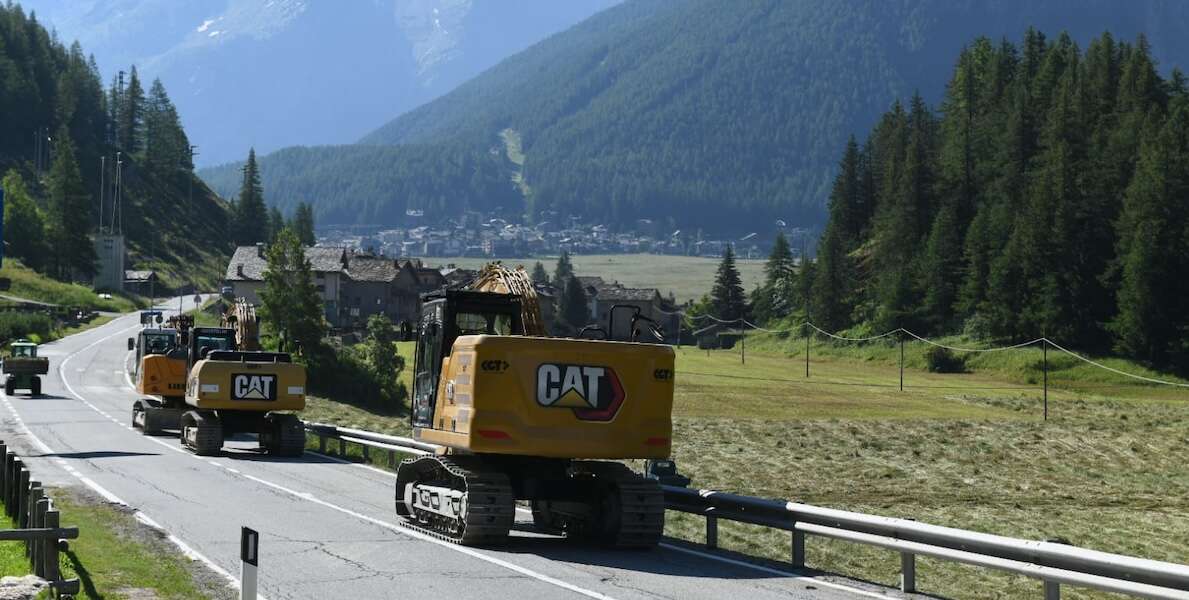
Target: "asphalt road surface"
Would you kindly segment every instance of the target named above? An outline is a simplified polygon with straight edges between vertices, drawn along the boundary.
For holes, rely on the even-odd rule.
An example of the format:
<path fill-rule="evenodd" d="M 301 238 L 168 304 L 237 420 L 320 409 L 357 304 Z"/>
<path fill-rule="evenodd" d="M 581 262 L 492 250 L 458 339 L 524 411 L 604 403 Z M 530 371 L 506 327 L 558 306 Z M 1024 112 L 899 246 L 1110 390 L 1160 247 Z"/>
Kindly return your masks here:
<path fill-rule="evenodd" d="M 896 597 L 896 592 L 835 577 L 815 577 L 700 551 L 671 541 L 646 552 L 620 552 L 584 547 L 531 531 L 527 524 L 516 530 L 511 544 L 498 548 L 464 548 L 429 538 L 400 526 L 393 510 L 393 478 L 383 471 L 308 452 L 301 458 L 275 458 L 255 452 L 256 440 L 246 437 L 229 440 L 222 457 L 197 457 L 182 450 L 176 436 L 146 437 L 131 428 L 131 405 L 136 396 L 125 375 L 126 341 L 139 327 L 137 315 L 127 315 L 103 326 L 41 347 L 52 364 L 39 399 L 23 393 L 0 398 L 0 427 L 10 447 L 27 457 L 34 475 L 46 485 L 89 487 L 109 501 L 131 506 L 140 520 L 165 530 L 179 547 L 237 586 L 240 526 L 260 531 L 259 590 L 266 599 L 347 598 L 605 598 L 754 599 Z"/>

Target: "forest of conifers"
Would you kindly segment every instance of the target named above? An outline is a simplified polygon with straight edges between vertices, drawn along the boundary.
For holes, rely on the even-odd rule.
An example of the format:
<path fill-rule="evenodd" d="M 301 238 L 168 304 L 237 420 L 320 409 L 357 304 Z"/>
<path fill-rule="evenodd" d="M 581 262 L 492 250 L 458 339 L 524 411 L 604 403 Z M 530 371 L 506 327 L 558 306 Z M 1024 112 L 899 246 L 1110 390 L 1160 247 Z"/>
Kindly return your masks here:
<path fill-rule="evenodd" d="M 1144 38 L 1124 43 L 1104 33 L 1083 51 L 1067 36 L 1051 38 L 1030 29 L 1019 45 L 979 38 L 960 52 L 941 105 L 933 110 L 917 96 L 904 105 L 896 103 L 862 142 L 851 141 L 842 158 L 829 205 L 829 223 L 819 244 L 810 308 L 811 318 L 826 329 L 864 326 L 877 331 L 903 326 L 923 333 L 964 333 L 973 337 L 1015 340 L 1045 336 L 1089 349 L 1119 351 L 1157 365 L 1184 365 L 1189 347 L 1189 143 L 1189 93 L 1185 77 L 1175 69 L 1162 78 Z"/>
<path fill-rule="evenodd" d="M 105 221 L 111 226 L 117 152 L 123 165 L 122 218 L 119 223 L 133 253 L 129 269 L 152 257 L 156 266 L 184 279 L 203 271 L 207 277 L 229 249 L 226 208 L 192 173 L 191 148 L 176 110 L 159 80 L 143 87 L 134 66 L 105 90 L 95 58 L 86 56 L 77 42 L 67 47 L 18 4 L 0 3 L 0 177 L 4 177 L 7 255 L 59 279 L 88 281 L 97 267 L 89 236 L 98 230 L 100 180 L 106 183 Z"/>

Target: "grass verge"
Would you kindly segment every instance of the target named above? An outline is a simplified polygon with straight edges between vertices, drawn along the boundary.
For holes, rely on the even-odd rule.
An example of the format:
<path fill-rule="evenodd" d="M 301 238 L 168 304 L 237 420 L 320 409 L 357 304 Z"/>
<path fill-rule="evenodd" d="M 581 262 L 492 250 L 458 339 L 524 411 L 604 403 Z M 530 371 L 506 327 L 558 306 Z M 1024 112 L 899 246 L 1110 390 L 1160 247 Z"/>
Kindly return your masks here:
<path fill-rule="evenodd" d="M 130 509 L 109 504 L 89 493 L 70 488 L 56 488 L 48 491 L 60 513 L 63 526 L 77 526 L 81 532 L 78 539 L 69 541 L 69 548 L 60 554 L 60 571 L 64 579 L 80 579 L 81 593 L 76 597 L 94 600 L 121 600 L 167 599 L 176 600 L 230 599 L 234 594 L 219 576 L 181 554 L 160 531 L 147 527 L 135 519 Z M 31 572 L 29 561 L 24 554 L 24 543 L 0 542 L 0 576 L 20 576 Z M 0 527 L 14 527 L 6 515 L 0 514 Z"/>
<path fill-rule="evenodd" d="M 129 312 L 145 305 L 144 300 L 134 296 L 114 295 L 110 300 L 99 297 L 96 292 L 89 287 L 77 284 L 60 282 L 38 273 L 26 267 L 18 261 L 10 258 L 4 261 L 4 265 L 0 272 L 0 278 L 7 278 L 11 280 L 11 288 L 5 294 L 31 300 L 64 306 L 111 312 Z"/>

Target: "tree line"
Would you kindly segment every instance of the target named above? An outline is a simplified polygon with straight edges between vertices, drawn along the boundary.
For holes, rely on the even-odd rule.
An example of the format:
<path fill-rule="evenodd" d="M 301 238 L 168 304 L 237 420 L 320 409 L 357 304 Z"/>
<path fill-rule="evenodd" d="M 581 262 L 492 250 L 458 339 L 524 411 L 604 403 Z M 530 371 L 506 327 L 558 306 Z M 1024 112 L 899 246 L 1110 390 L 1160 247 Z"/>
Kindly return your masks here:
<path fill-rule="evenodd" d="M 1044 335 L 1092 351 L 1117 351 L 1161 367 L 1184 365 L 1189 349 L 1189 316 L 1182 309 L 1189 287 L 1189 165 L 1189 86 L 1181 70 L 1162 78 L 1144 37 L 1128 44 L 1103 33 L 1083 51 L 1064 33 L 1053 40 L 1030 28 L 1020 44 L 979 38 L 960 51 L 940 107 L 932 109 L 917 95 L 905 105 L 897 101 L 862 142 L 852 138 L 844 150 L 830 198 L 828 224 L 819 242 L 816 261 L 795 272 L 786 244 L 777 243 L 764 285 L 752 297 L 757 318 L 772 320 L 798 313 L 826 329 L 880 331 L 902 327 L 930 335 L 963 333 L 973 338 L 1013 340 Z"/>

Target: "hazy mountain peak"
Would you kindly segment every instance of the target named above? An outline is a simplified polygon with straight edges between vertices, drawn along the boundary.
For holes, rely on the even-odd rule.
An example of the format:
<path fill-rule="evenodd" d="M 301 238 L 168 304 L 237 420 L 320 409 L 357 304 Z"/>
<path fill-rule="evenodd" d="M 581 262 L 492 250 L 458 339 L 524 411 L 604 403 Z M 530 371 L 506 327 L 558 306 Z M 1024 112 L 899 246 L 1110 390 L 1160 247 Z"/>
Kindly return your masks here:
<path fill-rule="evenodd" d="M 411 0 L 393 4 L 397 24 L 411 43 L 418 76 L 425 82 L 432 81 L 434 69 L 442 63 L 457 59 L 461 53 L 460 45 L 464 34 L 464 20 L 473 8 L 473 0 Z"/>

